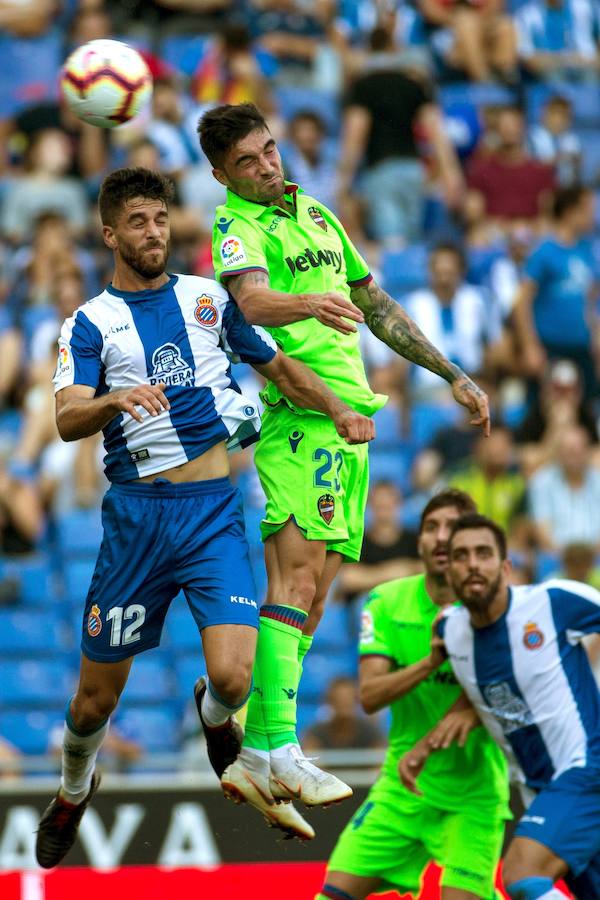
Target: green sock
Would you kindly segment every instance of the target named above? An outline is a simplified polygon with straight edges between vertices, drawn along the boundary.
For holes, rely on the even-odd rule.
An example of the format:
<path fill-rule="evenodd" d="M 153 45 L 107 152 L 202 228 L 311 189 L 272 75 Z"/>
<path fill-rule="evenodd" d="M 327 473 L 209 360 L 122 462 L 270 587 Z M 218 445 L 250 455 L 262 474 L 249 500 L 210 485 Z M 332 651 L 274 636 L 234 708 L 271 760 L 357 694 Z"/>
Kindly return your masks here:
<path fill-rule="evenodd" d="M 310 635 L 302 634 L 299 644 L 298 651 L 299 673 L 299 679 L 301 679 L 303 671 L 303 663 L 305 657 L 312 645 L 314 636 Z"/>
<path fill-rule="evenodd" d="M 243 747 L 269 752 L 269 740 L 266 732 L 262 705 L 263 691 L 260 669 L 256 659 L 253 671 L 253 685 L 247 709 L 244 731 Z"/>
<path fill-rule="evenodd" d="M 260 611 L 260 626 L 256 658 L 262 681 L 262 707 L 265 728 L 271 751 L 290 743 L 298 744 L 296 733 L 296 699 L 300 674 L 299 647 L 302 635 L 302 628 L 308 616 L 305 612 L 294 607 L 279 605 L 263 605 Z"/>

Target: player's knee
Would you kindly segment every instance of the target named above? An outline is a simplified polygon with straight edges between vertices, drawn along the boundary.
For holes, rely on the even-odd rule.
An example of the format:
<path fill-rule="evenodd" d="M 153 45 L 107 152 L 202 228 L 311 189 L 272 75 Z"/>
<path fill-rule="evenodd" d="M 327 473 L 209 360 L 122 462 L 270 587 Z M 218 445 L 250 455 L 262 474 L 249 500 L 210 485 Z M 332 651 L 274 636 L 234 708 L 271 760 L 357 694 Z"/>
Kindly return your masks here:
<path fill-rule="evenodd" d="M 309 566 L 304 566 L 293 569 L 285 580 L 286 603 L 309 612 L 311 609 L 317 594 L 317 573 Z"/>
<path fill-rule="evenodd" d="M 240 660 L 230 661 L 225 665 L 221 666 L 217 671 L 208 673 L 212 689 L 223 701 L 232 706 L 238 706 L 247 696 L 250 689 L 252 677 L 252 664 Z"/>
<path fill-rule="evenodd" d="M 111 715 L 118 703 L 119 695 L 111 688 L 107 686 L 84 689 L 80 688 L 75 696 L 71 705 L 71 715 L 75 726 L 82 731 L 86 731 L 104 722 Z"/>

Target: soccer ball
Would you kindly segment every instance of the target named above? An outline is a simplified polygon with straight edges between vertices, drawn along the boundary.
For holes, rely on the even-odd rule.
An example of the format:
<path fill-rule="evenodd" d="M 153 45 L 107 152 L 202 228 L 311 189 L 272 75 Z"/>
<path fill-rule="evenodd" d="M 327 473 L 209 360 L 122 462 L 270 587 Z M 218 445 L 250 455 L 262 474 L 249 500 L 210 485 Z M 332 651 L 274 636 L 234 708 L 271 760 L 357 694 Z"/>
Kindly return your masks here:
<path fill-rule="evenodd" d="M 91 41 L 79 47 L 66 59 L 61 74 L 61 91 L 69 107 L 78 118 L 93 125 L 106 128 L 113 128 L 128 121 L 138 114 L 148 102 L 152 93 L 152 77 L 144 60 L 136 50 L 124 43 L 118 41 L 101 39 Z"/>

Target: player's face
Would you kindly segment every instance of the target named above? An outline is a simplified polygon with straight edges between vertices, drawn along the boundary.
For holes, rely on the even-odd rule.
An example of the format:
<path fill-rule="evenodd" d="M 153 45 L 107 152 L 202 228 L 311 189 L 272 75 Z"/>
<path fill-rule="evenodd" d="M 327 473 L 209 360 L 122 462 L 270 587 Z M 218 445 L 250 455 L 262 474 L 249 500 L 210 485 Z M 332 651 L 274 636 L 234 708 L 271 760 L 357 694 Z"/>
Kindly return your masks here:
<path fill-rule="evenodd" d="M 280 155 L 275 142 L 269 131 L 265 129 L 255 129 L 249 135 L 238 142 L 228 151 L 221 167 L 213 170 L 215 177 L 239 196 L 251 201 L 261 203 L 271 203 L 282 197 L 285 186 L 283 168 Z"/>
<path fill-rule="evenodd" d="M 140 197 L 126 201 L 114 228 L 104 225 L 104 234 L 106 243 L 120 255 L 124 262 L 140 276 L 145 279 L 153 279 L 159 276 L 165 271 L 170 247 L 170 229 L 168 211 L 164 203 L 159 200 L 152 200 Z"/>
<path fill-rule="evenodd" d="M 436 578 L 444 576 L 447 571 L 448 561 L 448 542 L 451 529 L 454 523 L 461 516 L 459 511 L 454 505 L 433 510 L 425 519 L 418 540 L 418 549 L 427 574 Z"/>
<path fill-rule="evenodd" d="M 454 535 L 449 550 L 448 578 L 455 594 L 467 607 L 483 612 L 488 608 L 499 592 L 507 586 L 508 564 L 506 560 L 502 560 L 494 534 L 486 527 L 461 530 Z"/>

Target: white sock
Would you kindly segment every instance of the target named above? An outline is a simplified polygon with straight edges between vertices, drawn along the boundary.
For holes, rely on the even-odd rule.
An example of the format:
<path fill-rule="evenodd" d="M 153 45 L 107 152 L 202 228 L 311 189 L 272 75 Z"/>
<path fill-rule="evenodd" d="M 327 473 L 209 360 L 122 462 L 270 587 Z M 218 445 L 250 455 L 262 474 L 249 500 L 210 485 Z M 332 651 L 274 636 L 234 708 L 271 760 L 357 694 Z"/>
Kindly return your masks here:
<path fill-rule="evenodd" d="M 204 694 L 201 705 L 202 717 L 204 721 L 208 726 L 217 727 L 224 724 L 231 716 L 234 713 L 243 706 L 247 698 L 238 706 L 233 707 L 224 703 L 224 701 L 220 700 L 213 691 L 209 679 L 207 679 L 207 689 Z"/>
<path fill-rule="evenodd" d="M 253 756 L 257 757 L 264 762 L 269 763 L 270 759 L 270 755 L 269 751 L 265 751 L 260 749 L 244 747 L 243 746 L 240 755 L 242 759 L 248 756 Z"/>
<path fill-rule="evenodd" d="M 299 745 L 296 743 L 287 743 L 281 747 L 271 750 L 270 755 L 271 760 L 276 761 L 289 759 L 290 755 L 295 756 L 299 755 L 304 756 Z"/>
<path fill-rule="evenodd" d="M 84 735 L 79 734 L 73 731 L 66 721 L 64 729 L 62 759 L 61 796 L 70 803 L 79 804 L 84 800 L 90 789 L 98 751 L 108 731 L 109 724 L 108 719 L 103 725 L 91 733 Z"/>

